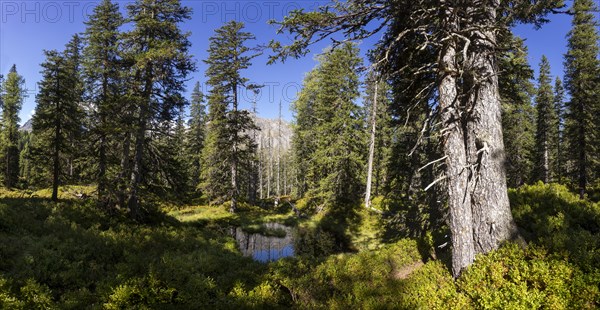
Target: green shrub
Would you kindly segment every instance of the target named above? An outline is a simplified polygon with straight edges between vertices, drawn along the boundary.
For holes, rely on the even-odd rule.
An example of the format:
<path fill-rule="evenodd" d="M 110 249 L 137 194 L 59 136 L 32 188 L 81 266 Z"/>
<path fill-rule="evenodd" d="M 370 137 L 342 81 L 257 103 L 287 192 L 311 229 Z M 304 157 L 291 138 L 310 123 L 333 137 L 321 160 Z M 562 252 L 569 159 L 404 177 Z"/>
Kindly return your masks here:
<path fill-rule="evenodd" d="M 588 200 L 582 200 L 575 194 L 569 191 L 566 186 L 555 184 L 546 185 L 541 183 L 533 185 L 527 185 L 509 192 L 513 214 L 518 225 L 523 230 L 523 234 L 528 240 L 546 247 L 551 253 L 558 255 L 576 264 L 586 272 L 593 272 L 600 267 L 600 203 L 594 203 Z"/>
<path fill-rule="evenodd" d="M 588 277 L 578 268 L 574 265 L 561 259 L 553 258 L 543 248 L 532 245 L 523 250 L 517 244 L 509 244 L 486 255 L 478 255 L 475 264 L 466 270 L 457 283 L 459 291 L 469 297 L 477 307 L 488 309 L 572 309 L 592 309 L 598 300 L 598 281 Z"/>

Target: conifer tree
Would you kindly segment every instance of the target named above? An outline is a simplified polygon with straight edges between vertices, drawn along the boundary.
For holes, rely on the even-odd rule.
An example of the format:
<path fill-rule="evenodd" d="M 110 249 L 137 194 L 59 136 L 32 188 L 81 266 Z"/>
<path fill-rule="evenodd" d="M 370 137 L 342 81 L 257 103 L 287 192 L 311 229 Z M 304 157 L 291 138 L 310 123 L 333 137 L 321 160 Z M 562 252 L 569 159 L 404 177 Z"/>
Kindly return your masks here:
<path fill-rule="evenodd" d="M 12 188 L 17 184 L 19 177 L 19 150 L 18 146 L 19 142 L 19 113 L 22 107 L 23 102 L 26 97 L 25 81 L 18 73 L 15 65 L 13 65 L 10 70 L 6 78 L 2 83 L 0 94 L 2 105 L 2 119 L 1 130 L 2 152 L 2 173 L 4 180 L 4 185 L 8 188 Z"/>
<path fill-rule="evenodd" d="M 86 168 L 83 162 L 87 148 L 86 143 L 85 134 L 86 126 L 84 126 L 85 118 L 85 109 L 83 97 L 84 87 L 82 68 L 82 63 L 83 57 L 82 53 L 83 47 L 83 41 L 79 35 L 75 33 L 70 41 L 66 44 L 64 52 L 65 62 L 68 71 L 72 74 L 70 89 L 72 101 L 74 102 L 75 108 L 74 114 L 69 117 L 74 117 L 71 121 L 73 124 L 72 130 L 67 132 L 67 138 L 69 150 L 65 155 L 66 163 L 65 175 L 69 176 L 66 180 L 72 183 L 76 183 L 81 180 L 81 176 Z"/>
<path fill-rule="evenodd" d="M 202 169 L 202 152 L 204 145 L 206 126 L 206 108 L 204 102 L 204 96 L 201 90 L 199 81 L 194 86 L 191 97 L 190 118 L 188 121 L 188 129 L 186 135 L 186 152 L 189 159 L 189 171 L 191 186 L 193 188 L 197 188 L 200 184 L 200 173 Z"/>
<path fill-rule="evenodd" d="M 585 194 L 594 168 L 598 168 L 598 140 L 599 124 L 598 120 L 600 100 L 600 64 L 598 59 L 599 51 L 599 39 L 597 13 L 598 9 L 593 0 L 574 0 L 572 10 L 573 14 L 572 28 L 568 35 L 568 51 L 565 57 L 565 87 L 570 95 L 570 99 L 567 103 L 566 122 L 567 120 L 566 136 L 569 141 L 569 159 L 573 164 L 573 174 L 581 199 Z"/>
<path fill-rule="evenodd" d="M 146 175 L 144 169 L 145 151 L 151 141 L 148 137 L 148 131 L 153 125 L 172 121 L 181 107 L 186 103 L 182 96 L 187 75 L 196 68 L 189 52 L 190 43 L 188 39 L 189 35 L 180 29 L 179 24 L 191 18 L 191 10 L 181 5 L 179 0 L 138 0 L 127 6 L 129 17 L 134 23 L 131 31 L 125 34 L 126 58 L 131 75 L 128 79 L 129 98 L 135 103 L 134 111 L 130 111 L 134 121 L 131 126 L 133 141 L 133 156 L 131 160 L 131 178 L 129 183 L 128 204 L 132 217 L 141 218 L 141 213 L 139 201 L 142 188 Z"/>
<path fill-rule="evenodd" d="M 50 173 L 52 177 L 52 200 L 56 201 L 58 197 L 58 187 L 63 179 L 61 158 L 71 155 L 73 151 L 71 138 L 77 136 L 77 132 L 81 130 L 80 125 L 81 115 L 79 105 L 81 100 L 80 83 L 74 62 L 70 57 L 71 53 L 60 53 L 56 51 L 45 51 L 46 59 L 42 66 L 42 80 L 39 84 L 39 92 L 36 98 L 37 104 L 36 111 L 33 117 L 33 133 L 36 138 L 35 149 L 36 161 L 42 164 L 47 163 L 51 165 L 52 169 Z"/>
<path fill-rule="evenodd" d="M 210 87 L 207 97 L 209 109 L 206 143 L 203 152 L 204 167 L 202 171 L 202 189 L 211 202 L 221 202 L 231 199 L 230 212 L 236 211 L 242 185 L 240 176 L 246 175 L 251 168 L 247 165 L 254 156 L 256 146 L 250 134 L 257 127 L 248 111 L 239 109 L 240 100 L 238 92 L 242 89 L 256 89 L 255 85 L 251 84 L 248 79 L 242 76 L 241 71 L 250 67 L 252 59 L 257 55 L 246 45 L 248 40 L 253 40 L 254 36 L 250 33 L 243 31 L 243 23 L 231 21 L 215 31 L 214 35 L 210 39 L 208 51 L 209 55 L 205 62 L 208 66 L 206 71 L 207 83 Z"/>
<path fill-rule="evenodd" d="M 313 115 L 318 87 L 317 83 L 318 77 L 317 70 L 315 69 L 307 73 L 302 84 L 302 91 L 298 94 L 298 98 L 293 103 L 291 108 L 294 113 L 295 122 L 292 126 L 293 131 L 292 142 L 292 157 L 294 173 L 296 177 L 295 184 L 295 190 L 293 194 L 297 197 L 303 197 L 307 192 L 310 184 L 316 183 L 315 177 L 309 168 L 310 160 L 314 154 L 315 150 L 315 145 L 314 134 L 312 126 L 314 120 Z"/>
<path fill-rule="evenodd" d="M 555 111 L 553 90 L 551 85 L 550 66 L 546 56 L 542 56 L 539 72 L 537 93 L 535 98 L 537 114 L 536 139 L 536 156 L 535 179 L 547 183 L 551 181 L 551 167 L 554 163 L 554 150 L 553 146 L 556 139 L 556 125 L 557 121 Z"/>
<path fill-rule="evenodd" d="M 565 106 L 564 99 L 565 101 L 564 87 L 560 78 L 556 77 L 554 89 L 554 107 L 556 118 L 555 131 L 556 129 L 555 143 L 554 141 L 555 149 L 556 163 L 554 169 L 555 181 L 561 183 L 564 175 L 566 154 L 565 149 L 565 135 L 564 131 L 565 127 Z"/>
<path fill-rule="evenodd" d="M 301 143 L 311 143 L 304 149 L 296 148 L 295 160 L 306 160 L 308 163 L 296 163 L 306 169 L 308 178 L 307 186 L 308 194 L 332 206 L 338 206 L 356 202 L 362 197 L 364 182 L 362 178 L 365 165 L 364 157 L 366 146 L 366 138 L 361 110 L 355 102 L 359 94 L 358 69 L 362 62 L 358 54 L 358 49 L 352 44 L 346 44 L 338 49 L 327 51 L 319 57 L 319 64 L 307 78 L 298 100 L 294 103 L 297 119 L 294 135 L 297 146 Z"/>
<path fill-rule="evenodd" d="M 114 3 L 110 0 L 104 0 L 95 7 L 93 12 L 86 24 L 84 58 L 83 64 L 85 80 L 86 100 L 92 107 L 90 116 L 92 120 L 91 137 L 91 152 L 97 160 L 97 171 L 94 178 L 98 185 L 98 200 L 102 202 L 106 199 L 106 192 L 111 183 L 108 180 L 107 172 L 109 163 L 109 146 L 115 146 L 116 133 L 124 127 L 118 122 L 120 113 L 119 104 L 123 101 L 121 97 L 122 93 L 120 89 L 122 85 L 120 69 L 122 68 L 122 63 L 120 58 L 121 36 L 119 29 L 124 22 L 117 3 Z"/>
<path fill-rule="evenodd" d="M 506 153 L 506 159 L 507 183 L 509 187 L 517 187 L 523 185 L 531 179 L 534 165 L 535 131 L 535 109 L 532 104 L 531 98 L 535 88 L 531 82 L 533 78 L 533 72 L 527 60 L 527 49 L 523 40 L 507 33 L 502 42 L 508 48 L 499 60 L 500 69 L 502 73 L 499 77 L 499 89 L 502 106 L 502 124 Z"/>

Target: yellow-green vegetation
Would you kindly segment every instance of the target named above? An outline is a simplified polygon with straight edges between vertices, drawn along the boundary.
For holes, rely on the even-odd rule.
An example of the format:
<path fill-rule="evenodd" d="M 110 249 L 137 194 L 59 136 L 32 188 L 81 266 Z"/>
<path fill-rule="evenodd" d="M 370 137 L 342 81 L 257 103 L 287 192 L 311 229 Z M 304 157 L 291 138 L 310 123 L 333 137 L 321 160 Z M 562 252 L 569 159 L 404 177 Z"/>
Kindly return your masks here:
<path fill-rule="evenodd" d="M 106 214 L 98 210 L 93 200 L 74 198 L 86 188 L 63 189 L 65 199 L 54 204 L 42 195 L 32 198 L 21 192 L 4 192 L 0 202 L 0 309 L 238 309 L 242 308 L 363 309 L 590 309 L 600 307 L 600 228 L 600 205 L 582 200 L 562 186 L 537 184 L 510 191 L 513 212 L 529 244 L 525 249 L 510 243 L 489 254 L 478 256 L 475 263 L 455 281 L 443 260 L 431 260 L 421 240 L 402 239 L 392 242 L 381 239 L 379 214 L 355 208 L 350 216 L 353 224 L 343 229 L 343 221 L 334 221 L 332 213 L 325 208 L 313 216 L 299 219 L 289 210 L 270 211 L 244 204 L 236 215 L 227 212 L 227 207 L 189 206 L 170 208 L 168 213 L 154 213 L 148 223 L 137 223 L 120 214 Z M 266 264 L 242 256 L 228 230 L 233 225 L 261 231 L 261 223 L 276 222 L 298 225 L 297 256 Z M 340 232 L 349 236 L 350 249 L 340 244 Z"/>

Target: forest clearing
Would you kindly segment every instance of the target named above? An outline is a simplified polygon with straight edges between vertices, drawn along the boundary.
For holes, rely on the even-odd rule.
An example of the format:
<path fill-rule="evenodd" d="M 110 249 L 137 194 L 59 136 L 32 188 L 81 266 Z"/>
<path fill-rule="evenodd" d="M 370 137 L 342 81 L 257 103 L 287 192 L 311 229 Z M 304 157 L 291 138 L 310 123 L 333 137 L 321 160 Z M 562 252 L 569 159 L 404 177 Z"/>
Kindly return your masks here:
<path fill-rule="evenodd" d="M 101 0 L 88 3 L 21 1 L 0 3 L 0 298 L 0 309 L 600 309 L 600 3 L 596 0 L 549 1 L 377 0 L 270 2 L 160 0 Z M 59 10 L 53 21 L 50 8 Z"/>

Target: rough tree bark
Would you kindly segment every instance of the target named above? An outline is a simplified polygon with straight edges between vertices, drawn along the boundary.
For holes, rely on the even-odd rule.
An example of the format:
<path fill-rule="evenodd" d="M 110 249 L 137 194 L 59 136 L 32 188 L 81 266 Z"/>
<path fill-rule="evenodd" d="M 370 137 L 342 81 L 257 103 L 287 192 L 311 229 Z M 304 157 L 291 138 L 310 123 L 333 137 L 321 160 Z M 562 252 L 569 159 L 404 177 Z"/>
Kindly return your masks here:
<path fill-rule="evenodd" d="M 454 40 L 448 40 L 444 50 L 440 65 L 439 104 L 443 125 L 443 147 L 446 158 L 446 171 L 448 198 L 448 206 L 450 214 L 449 225 L 451 231 L 452 251 L 452 272 L 454 277 L 458 277 L 463 269 L 470 265 L 474 260 L 475 256 L 471 202 L 469 183 L 469 173 L 465 143 L 465 134 L 463 126 L 460 103 L 458 99 L 458 94 L 456 77 L 457 69 L 455 64 L 456 48 Z M 447 23 L 455 25 L 455 23 L 449 15 Z"/>
<path fill-rule="evenodd" d="M 470 74 L 467 74 L 467 79 L 472 78 L 471 84 L 475 87 L 469 98 L 469 102 L 466 106 L 472 108 L 467 124 L 467 150 L 469 158 L 469 163 L 473 172 L 471 182 L 473 183 L 472 204 L 473 235 L 476 253 L 485 253 L 498 248 L 502 242 L 519 238 L 518 230 L 512 216 L 509 203 L 504 165 L 505 159 L 501 117 L 501 111 L 496 62 L 496 33 L 494 27 L 496 16 L 496 11 L 500 4 L 499 0 L 493 0 L 483 9 L 481 14 L 474 16 L 482 19 L 477 23 L 481 27 L 471 33 L 471 45 L 473 49 L 471 56 Z"/>

